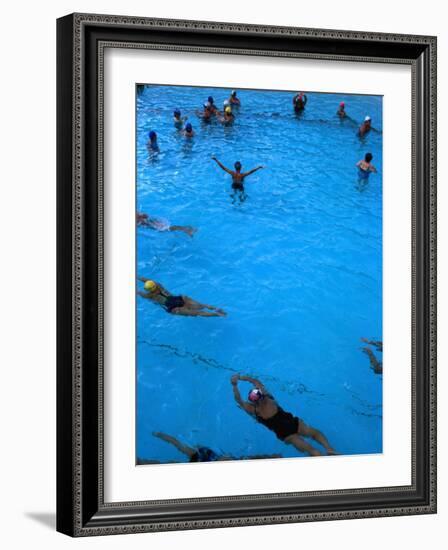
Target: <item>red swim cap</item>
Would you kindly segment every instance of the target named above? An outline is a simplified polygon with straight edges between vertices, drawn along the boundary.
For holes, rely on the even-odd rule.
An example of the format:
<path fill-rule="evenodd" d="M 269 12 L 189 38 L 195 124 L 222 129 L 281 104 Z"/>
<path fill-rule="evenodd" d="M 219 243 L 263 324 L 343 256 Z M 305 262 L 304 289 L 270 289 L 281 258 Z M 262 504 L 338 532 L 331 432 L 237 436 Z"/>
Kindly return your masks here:
<path fill-rule="evenodd" d="M 345 105 L 344 101 L 343 103 L 342 101 L 340 104 L 340 107 L 344 107 Z"/>

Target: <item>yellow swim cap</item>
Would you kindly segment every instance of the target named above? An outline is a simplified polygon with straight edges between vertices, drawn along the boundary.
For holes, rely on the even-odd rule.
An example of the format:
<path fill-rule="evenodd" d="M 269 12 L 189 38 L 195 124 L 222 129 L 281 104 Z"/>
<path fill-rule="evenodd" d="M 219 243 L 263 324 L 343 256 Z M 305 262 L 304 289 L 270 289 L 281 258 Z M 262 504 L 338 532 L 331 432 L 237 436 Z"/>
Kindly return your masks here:
<path fill-rule="evenodd" d="M 157 284 L 152 280 L 147 280 L 144 284 L 145 291 L 146 290 L 152 292 L 157 288 Z"/>
<path fill-rule="evenodd" d="M 232 113 L 232 110 L 230 106 L 227 106 L 225 109 L 225 113 L 229 114 Z"/>

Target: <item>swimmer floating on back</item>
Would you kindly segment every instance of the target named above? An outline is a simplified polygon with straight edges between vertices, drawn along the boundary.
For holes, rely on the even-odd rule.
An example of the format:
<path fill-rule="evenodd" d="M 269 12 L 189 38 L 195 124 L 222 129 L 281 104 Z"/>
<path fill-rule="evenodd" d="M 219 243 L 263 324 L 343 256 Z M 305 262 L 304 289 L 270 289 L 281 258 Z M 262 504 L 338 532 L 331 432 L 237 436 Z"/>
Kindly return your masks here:
<path fill-rule="evenodd" d="M 377 173 L 377 170 L 371 163 L 373 156 L 371 153 L 366 153 L 364 160 L 361 160 L 356 163 L 358 170 L 359 180 L 367 180 L 371 172 Z"/>
<path fill-rule="evenodd" d="M 257 420 L 258 422 L 274 432 L 279 439 L 285 443 L 293 445 L 298 451 L 314 456 L 322 455 L 322 453 L 303 439 L 303 437 L 309 437 L 315 440 L 325 448 L 328 455 L 333 455 L 338 454 L 331 446 L 325 436 L 318 430 L 305 424 L 302 420 L 283 410 L 268 392 L 261 382 L 248 376 L 241 376 L 237 374 L 231 377 L 231 382 L 235 400 L 242 409 Z M 238 381 L 246 381 L 254 386 L 250 391 L 248 395 L 248 401 L 244 401 L 241 397 L 238 387 Z"/>
<path fill-rule="evenodd" d="M 176 438 L 162 432 L 153 432 L 154 436 L 174 446 L 178 450 L 189 458 L 189 462 L 209 462 L 231 460 L 237 459 L 230 455 L 220 455 L 208 447 L 202 446 L 190 447 L 182 443 Z M 281 454 L 275 454 L 273 455 L 256 455 L 243 457 L 244 459 L 265 458 L 280 458 Z"/>
<path fill-rule="evenodd" d="M 250 175 L 259 170 L 264 168 L 264 166 L 259 166 L 247 172 L 241 172 L 242 164 L 238 161 L 234 163 L 235 171 L 231 170 L 226 167 L 214 156 L 210 157 L 217 163 L 219 167 L 232 176 L 232 189 L 242 195 L 244 201 L 244 187 L 243 183 L 245 178 Z"/>
<path fill-rule="evenodd" d="M 159 283 L 144 277 L 138 277 L 139 280 L 144 283 L 144 291 L 136 292 L 142 297 L 148 299 L 160 305 L 169 313 L 176 315 L 191 316 L 214 317 L 223 317 L 227 315 L 222 309 L 209 305 L 200 303 L 184 295 L 173 295 L 169 292 Z M 206 309 L 212 311 L 204 311 Z"/>
<path fill-rule="evenodd" d="M 185 233 L 191 237 L 197 230 L 196 228 L 189 226 L 185 226 L 171 225 L 167 220 L 150 216 L 145 213 L 136 212 L 136 222 L 137 226 L 146 227 L 160 232 L 169 231 L 180 231 Z"/>

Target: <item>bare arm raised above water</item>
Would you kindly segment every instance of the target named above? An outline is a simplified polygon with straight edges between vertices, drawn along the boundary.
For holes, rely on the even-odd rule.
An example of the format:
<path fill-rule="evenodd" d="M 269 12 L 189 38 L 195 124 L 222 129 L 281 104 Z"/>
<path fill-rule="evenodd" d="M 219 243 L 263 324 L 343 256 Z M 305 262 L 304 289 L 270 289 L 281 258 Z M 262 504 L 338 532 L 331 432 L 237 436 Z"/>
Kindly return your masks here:
<path fill-rule="evenodd" d="M 245 410 L 248 414 L 253 415 L 255 414 L 255 410 L 254 406 L 249 403 L 245 402 L 242 398 L 238 386 L 238 380 L 244 379 L 237 374 L 236 374 L 231 377 L 231 383 L 233 388 L 233 392 L 235 400 L 239 406 Z"/>
<path fill-rule="evenodd" d="M 264 169 L 265 167 L 261 165 L 249 171 L 242 174 L 244 176 L 242 177 L 246 177 L 261 169 Z"/>
<path fill-rule="evenodd" d="M 233 171 L 224 166 L 215 156 L 210 157 L 217 163 L 219 167 L 228 173 L 232 175 L 233 175 Z"/>

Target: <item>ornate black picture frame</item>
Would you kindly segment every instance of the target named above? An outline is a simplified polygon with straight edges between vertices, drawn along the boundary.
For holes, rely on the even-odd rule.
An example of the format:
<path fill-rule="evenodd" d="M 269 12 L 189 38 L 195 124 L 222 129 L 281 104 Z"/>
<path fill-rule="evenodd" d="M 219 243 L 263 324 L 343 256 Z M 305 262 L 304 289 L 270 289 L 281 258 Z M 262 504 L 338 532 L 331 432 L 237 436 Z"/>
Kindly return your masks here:
<path fill-rule="evenodd" d="M 57 151 L 58 309 L 57 434 L 57 530 L 72 536 L 83 536 L 184 529 L 189 529 L 431 513 L 436 513 L 436 37 L 280 27 L 83 14 L 72 14 L 57 21 Z M 412 70 L 412 304 L 412 481 L 410 486 L 346 490 L 185 499 L 173 501 L 152 501 L 149 489 L 147 502 L 104 502 L 103 477 L 103 93 L 103 49 L 112 44 L 125 48 L 149 48 L 176 51 L 205 52 L 370 62 L 408 64 Z"/>

